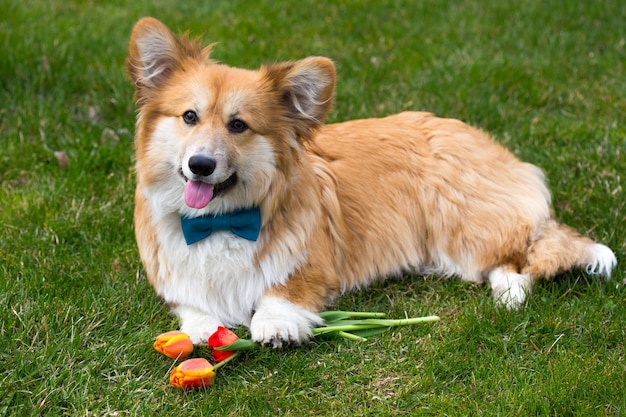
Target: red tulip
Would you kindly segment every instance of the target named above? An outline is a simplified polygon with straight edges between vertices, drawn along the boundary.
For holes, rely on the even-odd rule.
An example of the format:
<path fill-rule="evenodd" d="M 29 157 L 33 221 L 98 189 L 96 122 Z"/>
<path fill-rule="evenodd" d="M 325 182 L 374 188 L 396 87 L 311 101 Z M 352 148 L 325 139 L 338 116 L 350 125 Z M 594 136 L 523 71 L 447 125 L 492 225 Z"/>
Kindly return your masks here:
<path fill-rule="evenodd" d="M 196 358 L 185 360 L 173 369 L 170 375 L 170 383 L 175 387 L 181 389 L 196 389 L 204 387 L 208 387 L 212 385 L 215 379 L 215 371 L 213 366 L 204 358 Z"/>
<path fill-rule="evenodd" d="M 233 355 L 236 351 L 221 350 L 217 350 L 214 348 L 220 347 L 227 346 L 239 340 L 238 336 L 234 333 L 225 327 L 219 326 L 216 332 L 211 335 L 208 340 L 208 345 L 213 349 L 212 356 L 214 362 L 220 362 L 228 358 Z"/>
<path fill-rule="evenodd" d="M 153 346 L 155 350 L 173 359 L 179 359 L 187 357 L 193 350 L 193 343 L 188 335 L 180 331 L 170 331 L 157 336 Z"/>

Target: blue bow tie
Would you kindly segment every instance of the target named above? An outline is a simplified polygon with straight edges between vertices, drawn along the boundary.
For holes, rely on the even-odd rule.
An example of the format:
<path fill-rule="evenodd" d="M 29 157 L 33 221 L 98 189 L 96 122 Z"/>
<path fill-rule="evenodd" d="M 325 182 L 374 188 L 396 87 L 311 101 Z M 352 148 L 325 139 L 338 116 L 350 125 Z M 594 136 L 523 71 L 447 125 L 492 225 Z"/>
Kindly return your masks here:
<path fill-rule="evenodd" d="M 182 229 L 187 245 L 193 244 L 208 237 L 214 231 L 228 230 L 238 236 L 252 241 L 256 241 L 259 235 L 261 227 L 261 220 L 260 209 L 257 207 L 246 209 L 242 209 L 221 215 L 209 215 L 193 218 L 181 217 L 181 221 Z"/>

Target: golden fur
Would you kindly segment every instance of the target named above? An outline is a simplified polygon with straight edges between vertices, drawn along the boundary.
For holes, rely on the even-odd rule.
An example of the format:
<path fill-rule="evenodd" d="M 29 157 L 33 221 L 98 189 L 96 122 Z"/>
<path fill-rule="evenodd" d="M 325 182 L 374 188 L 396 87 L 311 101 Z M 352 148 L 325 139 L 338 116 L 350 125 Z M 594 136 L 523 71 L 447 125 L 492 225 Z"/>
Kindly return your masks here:
<path fill-rule="evenodd" d="M 262 67 L 258 72 L 233 68 L 213 62 L 196 42 L 174 36 L 162 23 L 147 17 L 136 24 L 130 42 L 128 69 L 136 88 L 135 98 L 139 106 L 136 137 L 137 179 L 135 219 L 137 242 L 150 283 L 180 317 L 182 328 L 199 342 L 219 324 L 248 324 L 254 340 L 279 346 L 284 342 L 302 342 L 318 320 L 315 315 L 340 292 L 403 273 L 456 275 L 467 281 L 491 283 L 497 301 L 514 308 L 523 302 L 533 282 L 575 267 L 607 276 L 616 262 L 613 252 L 555 221 L 550 211 L 550 196 L 539 168 L 518 159 L 484 133 L 457 120 L 438 118 L 429 113 L 407 112 L 385 118 L 321 125 L 332 105 L 336 70 L 329 59 L 318 57 Z M 229 211 L 258 204 L 263 218 L 259 240 L 251 243 L 221 231 L 188 248 L 183 242 L 177 221 L 181 215 L 194 216 Z M 238 182 L 201 209 L 188 208 L 182 200 L 183 188 L 191 175 L 185 166 L 190 156 L 199 154 L 216 160 L 215 172 L 198 180 L 217 185 L 235 172 Z M 188 109 L 198 114 L 198 124 L 188 125 L 180 119 Z M 235 119 L 247 123 L 243 133 L 228 126 Z"/>

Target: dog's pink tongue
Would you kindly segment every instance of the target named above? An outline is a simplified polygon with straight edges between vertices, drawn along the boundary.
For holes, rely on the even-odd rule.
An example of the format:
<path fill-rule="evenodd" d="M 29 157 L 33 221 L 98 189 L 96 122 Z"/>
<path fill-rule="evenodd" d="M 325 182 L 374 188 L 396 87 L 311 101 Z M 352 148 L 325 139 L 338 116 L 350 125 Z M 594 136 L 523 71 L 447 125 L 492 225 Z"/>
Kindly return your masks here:
<path fill-rule="evenodd" d="M 213 185 L 198 181 L 189 180 L 186 184 L 184 192 L 184 196 L 185 202 L 189 207 L 199 209 L 203 208 L 207 206 L 211 200 L 213 196 Z"/>

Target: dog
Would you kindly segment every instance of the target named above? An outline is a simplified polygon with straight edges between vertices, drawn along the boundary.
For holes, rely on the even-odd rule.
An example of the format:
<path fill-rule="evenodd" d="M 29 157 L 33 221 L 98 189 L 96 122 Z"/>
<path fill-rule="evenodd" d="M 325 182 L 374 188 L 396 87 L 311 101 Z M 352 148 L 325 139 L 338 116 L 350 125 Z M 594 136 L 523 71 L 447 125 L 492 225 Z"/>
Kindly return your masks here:
<path fill-rule="evenodd" d="M 490 284 L 496 303 L 510 309 L 522 306 L 535 281 L 550 278 L 573 268 L 609 278 L 616 263 L 614 252 L 556 221 L 550 207 L 551 197 L 540 168 L 521 161 L 485 133 L 458 120 L 439 118 L 427 112 L 406 112 L 388 117 L 322 125 L 333 104 L 336 74 L 333 62 L 321 56 L 263 66 L 258 70 L 239 69 L 215 62 L 210 57 L 212 45 L 203 49 L 196 40 L 176 36 L 160 21 L 147 17 L 135 23 L 130 40 L 127 69 L 135 87 L 134 99 L 138 107 L 135 144 L 136 152 L 135 234 L 148 281 L 180 320 L 180 327 L 196 343 L 204 342 L 219 326 L 247 326 L 254 341 L 275 347 L 305 342 L 311 335 L 311 329 L 321 323 L 318 313 L 339 294 L 385 278 L 407 274 L 455 276 L 467 281 Z"/>

